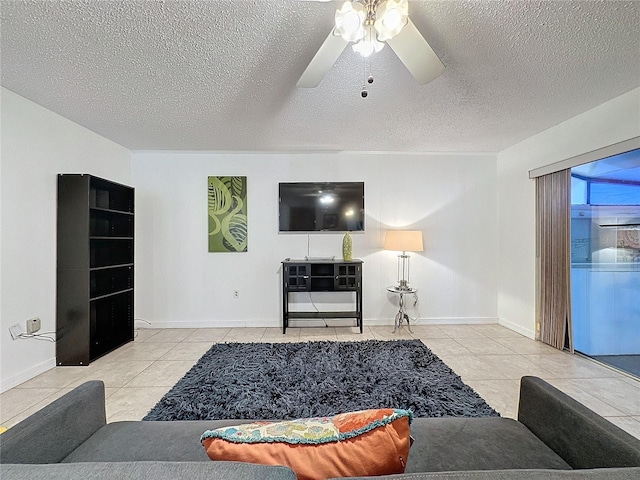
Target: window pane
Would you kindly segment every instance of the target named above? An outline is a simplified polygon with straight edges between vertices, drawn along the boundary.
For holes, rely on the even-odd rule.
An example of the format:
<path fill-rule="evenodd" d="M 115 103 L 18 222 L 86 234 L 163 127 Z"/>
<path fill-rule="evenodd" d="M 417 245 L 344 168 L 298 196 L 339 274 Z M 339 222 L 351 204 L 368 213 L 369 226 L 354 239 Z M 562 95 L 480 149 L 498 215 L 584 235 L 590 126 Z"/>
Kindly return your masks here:
<path fill-rule="evenodd" d="M 590 203 L 594 205 L 640 205 L 640 185 L 629 185 L 612 183 L 592 182 L 590 192 Z"/>
<path fill-rule="evenodd" d="M 571 177 L 571 204 L 581 204 L 583 205 L 587 203 L 587 182 L 581 178 Z"/>

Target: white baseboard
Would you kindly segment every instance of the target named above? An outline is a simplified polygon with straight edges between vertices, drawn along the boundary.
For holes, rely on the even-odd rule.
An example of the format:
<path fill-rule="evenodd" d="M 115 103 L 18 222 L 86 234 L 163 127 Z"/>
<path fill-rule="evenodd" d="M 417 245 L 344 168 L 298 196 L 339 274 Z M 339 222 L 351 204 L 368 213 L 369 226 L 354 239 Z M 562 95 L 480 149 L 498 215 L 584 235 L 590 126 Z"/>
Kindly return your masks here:
<path fill-rule="evenodd" d="M 502 318 L 500 318 L 498 322 L 501 325 L 507 328 L 527 337 L 531 339 L 535 339 L 535 332 L 536 331 L 524 328 L 520 325 Z"/>
<path fill-rule="evenodd" d="M 155 328 L 159 329 L 174 328 L 282 328 L 281 320 L 271 321 L 260 319 L 252 320 L 240 320 L 210 321 L 186 321 L 176 322 L 162 321 L 140 322 L 136 323 L 136 328 Z M 461 324 L 494 324 L 499 323 L 497 318 L 493 317 L 432 317 L 430 318 L 420 318 L 413 322 L 416 325 Z M 295 320 L 291 319 L 289 323 L 289 327 L 325 327 L 325 319 L 313 319 Z M 385 326 L 394 324 L 394 318 L 386 317 L 382 318 L 364 318 L 364 326 Z M 326 319 L 326 324 L 330 326 L 355 326 L 355 320 L 345 319 Z"/>
<path fill-rule="evenodd" d="M 25 382 L 55 367 L 56 365 L 56 361 L 55 357 L 53 357 L 23 371 L 18 374 L 8 378 L 4 378 L 0 380 L 0 393 L 4 392 Z"/>
<path fill-rule="evenodd" d="M 274 325 L 255 324 L 250 321 L 233 320 L 219 321 L 214 322 L 203 320 L 201 321 L 195 320 L 193 321 L 182 321 L 178 322 L 160 321 L 139 322 L 135 324 L 135 329 L 163 329 L 174 328 L 176 329 L 187 328 L 191 329 L 196 328 L 236 328 L 253 327 L 278 326 Z"/>
<path fill-rule="evenodd" d="M 477 324 L 497 324 L 499 320 L 495 317 L 432 317 L 430 318 L 420 318 L 413 322 L 417 325 L 454 325 Z"/>
<path fill-rule="evenodd" d="M 282 328 L 282 324 L 280 320 L 276 322 L 268 322 L 264 320 L 253 320 L 239 321 L 228 320 L 224 321 L 217 321 L 214 323 L 206 321 L 194 321 L 172 322 L 167 321 L 143 323 L 136 324 L 137 329 L 144 329 L 191 328 L 189 329 L 198 328 Z M 315 326 L 323 327 L 326 325 L 322 319 L 310 320 L 290 320 L 289 327 L 301 327 L 306 326 L 311 327 Z M 350 322 L 346 320 L 327 319 L 327 324 L 331 326 L 354 326 L 356 322 Z M 381 325 L 388 324 L 393 326 L 393 321 L 386 320 L 385 323 L 378 323 Z M 365 325 L 374 323 L 365 319 Z"/>

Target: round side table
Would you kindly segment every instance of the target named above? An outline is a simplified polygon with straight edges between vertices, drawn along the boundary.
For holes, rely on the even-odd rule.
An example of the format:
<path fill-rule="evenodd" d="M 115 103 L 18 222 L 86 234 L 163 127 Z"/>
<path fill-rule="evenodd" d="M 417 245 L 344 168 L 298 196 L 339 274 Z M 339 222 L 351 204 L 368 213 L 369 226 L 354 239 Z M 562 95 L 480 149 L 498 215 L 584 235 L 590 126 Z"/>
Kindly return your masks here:
<path fill-rule="evenodd" d="M 394 333 L 401 328 L 404 321 L 406 320 L 407 326 L 410 333 L 413 333 L 411 329 L 410 323 L 410 319 L 405 310 L 404 303 L 404 295 L 409 294 L 415 294 L 418 290 L 414 288 L 409 287 L 401 289 L 396 286 L 390 286 L 386 288 L 388 292 L 399 295 L 399 310 L 395 317 L 393 334 Z"/>

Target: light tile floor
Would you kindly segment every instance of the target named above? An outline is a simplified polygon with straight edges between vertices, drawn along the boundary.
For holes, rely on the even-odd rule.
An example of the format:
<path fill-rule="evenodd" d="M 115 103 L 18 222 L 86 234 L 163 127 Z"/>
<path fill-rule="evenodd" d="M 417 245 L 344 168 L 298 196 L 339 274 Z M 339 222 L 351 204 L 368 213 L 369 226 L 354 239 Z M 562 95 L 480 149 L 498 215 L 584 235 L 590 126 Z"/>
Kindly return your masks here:
<path fill-rule="evenodd" d="M 486 325 L 415 325 L 413 335 L 404 330 L 393 335 L 391 326 L 365 327 L 363 335 L 352 327 L 289 328 L 284 336 L 279 328 L 139 329 L 134 341 L 84 367 L 56 367 L 0 395 L 0 424 L 9 428 L 86 380 L 102 379 L 106 386 L 107 421 L 140 420 L 157 402 L 215 342 L 290 342 L 328 340 L 353 341 L 371 339 L 419 339 L 456 372 L 490 404 L 504 416 L 515 418 L 517 411 L 519 380 L 522 375 L 536 375 L 546 380 L 640 439 L 640 380 L 601 365 L 587 358 L 562 352 L 527 338 L 496 324 Z"/>

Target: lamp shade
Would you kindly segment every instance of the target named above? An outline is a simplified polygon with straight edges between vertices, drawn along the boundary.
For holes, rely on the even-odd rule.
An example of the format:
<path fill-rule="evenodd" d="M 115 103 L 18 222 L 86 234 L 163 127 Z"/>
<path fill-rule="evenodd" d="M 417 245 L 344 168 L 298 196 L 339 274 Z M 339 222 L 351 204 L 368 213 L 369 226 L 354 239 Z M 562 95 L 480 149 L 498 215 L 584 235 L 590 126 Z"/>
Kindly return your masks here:
<path fill-rule="evenodd" d="M 395 230 L 387 230 L 385 240 L 384 249 L 387 250 L 418 252 L 423 251 L 423 237 L 421 231 Z"/>

